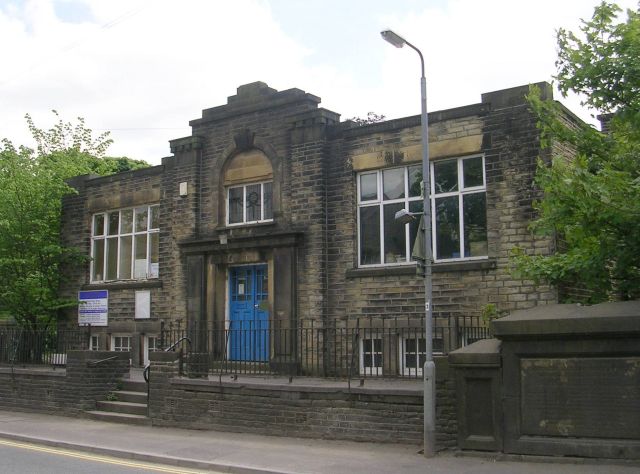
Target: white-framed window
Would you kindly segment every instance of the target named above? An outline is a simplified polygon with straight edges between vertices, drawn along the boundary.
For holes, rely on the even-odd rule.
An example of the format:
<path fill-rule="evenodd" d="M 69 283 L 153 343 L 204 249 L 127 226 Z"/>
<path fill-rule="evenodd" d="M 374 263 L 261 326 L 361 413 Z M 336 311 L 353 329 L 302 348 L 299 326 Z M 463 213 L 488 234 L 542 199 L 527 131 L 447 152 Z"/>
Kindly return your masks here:
<path fill-rule="evenodd" d="M 94 214 L 92 219 L 91 266 L 91 282 L 137 279 L 157 278 L 159 262 L 159 205 L 146 205 L 133 208 L 116 210 Z"/>
<path fill-rule="evenodd" d="M 159 352 L 163 350 L 160 346 L 160 337 L 158 336 L 148 336 L 148 352 Z"/>
<path fill-rule="evenodd" d="M 360 374 L 373 375 L 383 375 L 383 338 L 376 334 L 366 334 L 359 339 L 360 367 Z"/>
<path fill-rule="evenodd" d="M 131 336 L 127 335 L 112 335 L 111 346 L 111 351 L 122 352 L 131 351 Z"/>
<path fill-rule="evenodd" d="M 369 171 L 358 174 L 358 197 L 359 261 L 360 266 L 409 263 L 411 259 L 411 245 L 417 234 L 418 224 L 399 224 L 394 220 L 395 213 L 404 208 L 414 212 L 422 212 L 422 200 L 420 190 L 422 175 L 420 165 Z"/>
<path fill-rule="evenodd" d="M 484 159 L 482 155 L 468 156 L 431 162 L 431 200 L 433 256 L 435 261 L 452 261 L 466 259 L 487 258 L 486 185 Z M 418 218 L 409 224 L 400 224 L 395 221 L 395 213 L 403 208 L 418 213 L 423 211 L 423 203 L 421 195 L 422 167 L 418 164 L 407 166 L 362 172 L 357 175 L 358 209 L 358 236 L 359 266 L 393 265 L 410 263 L 412 248 L 416 238 L 419 222 Z"/>
<path fill-rule="evenodd" d="M 486 258 L 487 254 L 486 188 L 484 156 L 473 156 L 456 159 L 437 161 L 432 164 L 432 212 L 434 257 L 436 261 L 442 261 L 463 259 Z"/>
<path fill-rule="evenodd" d="M 93 336 L 90 336 L 89 346 L 89 350 L 94 351 L 98 351 L 99 349 L 99 336 L 95 335 L 91 335 Z"/>
<path fill-rule="evenodd" d="M 162 351 L 160 344 L 160 337 L 154 335 L 144 336 L 144 365 L 146 366 L 149 362 L 149 354 L 152 352 L 158 352 Z"/>
<path fill-rule="evenodd" d="M 414 335 L 401 337 L 399 346 L 400 348 L 400 359 L 402 374 L 410 376 L 417 376 L 422 375 L 424 364 L 426 360 L 426 340 L 424 336 L 420 337 L 416 334 Z"/>
<path fill-rule="evenodd" d="M 270 181 L 266 182 L 253 183 L 227 187 L 227 225 L 235 225 L 268 222 L 273 220 L 273 183 Z"/>

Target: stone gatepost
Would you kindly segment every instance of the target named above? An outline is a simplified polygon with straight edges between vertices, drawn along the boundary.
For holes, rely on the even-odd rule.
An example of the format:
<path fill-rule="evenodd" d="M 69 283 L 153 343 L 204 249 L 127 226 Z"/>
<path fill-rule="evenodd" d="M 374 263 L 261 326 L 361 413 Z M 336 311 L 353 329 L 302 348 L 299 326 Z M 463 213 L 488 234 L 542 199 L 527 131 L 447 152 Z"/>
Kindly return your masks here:
<path fill-rule="evenodd" d="M 450 353 L 449 358 L 450 367 L 455 370 L 458 422 L 458 445 L 461 449 L 501 451 L 503 447 L 502 431 L 501 368 L 500 346 L 501 342 L 496 339 L 487 339 L 475 343 Z"/>

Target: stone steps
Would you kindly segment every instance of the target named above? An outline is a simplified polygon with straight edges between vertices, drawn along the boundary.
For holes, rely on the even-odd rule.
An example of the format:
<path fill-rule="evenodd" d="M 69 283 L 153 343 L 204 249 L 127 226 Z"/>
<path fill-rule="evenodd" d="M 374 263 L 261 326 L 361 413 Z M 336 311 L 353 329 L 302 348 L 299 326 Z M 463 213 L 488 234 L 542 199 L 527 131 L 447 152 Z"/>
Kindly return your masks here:
<path fill-rule="evenodd" d="M 88 417 L 96 420 L 139 425 L 150 425 L 150 420 L 147 416 L 148 405 L 147 404 L 147 386 L 145 382 L 127 380 L 123 380 L 120 389 L 110 393 L 109 399 L 97 401 L 95 410 L 90 410 L 85 412 Z"/>
<path fill-rule="evenodd" d="M 96 410 L 91 411 L 86 411 L 85 413 L 90 418 L 95 420 L 120 423 L 134 425 L 151 425 L 150 420 L 147 416 L 131 414 L 121 413 L 107 412 Z"/>
<path fill-rule="evenodd" d="M 118 400 L 97 401 L 97 410 L 112 413 L 118 413 L 139 415 L 146 416 L 147 412 L 147 404 L 127 402 Z"/>
<path fill-rule="evenodd" d="M 124 402 L 128 402 L 142 404 L 146 405 L 147 401 L 147 394 L 145 390 L 145 392 L 122 390 L 118 390 L 120 391 L 115 392 L 118 401 Z"/>

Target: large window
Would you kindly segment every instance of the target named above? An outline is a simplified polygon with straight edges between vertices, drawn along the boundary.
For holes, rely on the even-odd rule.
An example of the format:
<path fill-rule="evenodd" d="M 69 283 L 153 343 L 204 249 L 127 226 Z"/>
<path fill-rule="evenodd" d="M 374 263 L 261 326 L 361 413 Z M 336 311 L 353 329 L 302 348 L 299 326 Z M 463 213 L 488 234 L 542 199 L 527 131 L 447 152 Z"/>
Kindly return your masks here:
<path fill-rule="evenodd" d="M 396 212 L 404 208 L 414 212 L 422 212 L 422 199 L 420 195 L 420 183 L 422 179 L 422 174 L 420 165 L 387 169 L 361 173 L 358 177 L 359 215 L 359 243 L 360 265 L 369 265 L 407 263 L 411 260 L 411 252 L 410 247 L 417 233 L 417 223 L 405 225 L 397 223 L 394 218 Z"/>
<path fill-rule="evenodd" d="M 486 192 L 483 156 L 468 157 L 431 162 L 431 186 L 432 238 L 435 261 L 443 261 L 487 257 Z M 404 208 L 412 212 L 422 212 L 423 206 L 420 189 L 422 178 L 421 164 L 404 167 L 364 172 L 358 175 L 359 265 L 366 266 L 410 263 L 411 252 L 418 230 L 418 219 L 409 224 L 398 224 L 394 218 L 396 212 Z"/>
<path fill-rule="evenodd" d="M 487 257 L 486 195 L 483 156 L 456 159 L 435 162 L 432 166 L 433 175 L 432 192 L 432 213 L 435 232 L 432 234 L 434 238 L 435 260 L 451 260 L 464 258 Z"/>
<path fill-rule="evenodd" d="M 159 205 L 152 205 L 111 211 L 94 215 L 92 224 L 91 275 L 91 281 L 96 282 L 135 279 L 158 278 L 159 248 Z"/>
<path fill-rule="evenodd" d="M 265 222 L 273 219 L 272 181 L 271 182 L 255 183 L 237 186 L 229 187 L 227 193 L 227 200 L 228 206 L 227 211 L 228 221 L 228 225 Z"/>

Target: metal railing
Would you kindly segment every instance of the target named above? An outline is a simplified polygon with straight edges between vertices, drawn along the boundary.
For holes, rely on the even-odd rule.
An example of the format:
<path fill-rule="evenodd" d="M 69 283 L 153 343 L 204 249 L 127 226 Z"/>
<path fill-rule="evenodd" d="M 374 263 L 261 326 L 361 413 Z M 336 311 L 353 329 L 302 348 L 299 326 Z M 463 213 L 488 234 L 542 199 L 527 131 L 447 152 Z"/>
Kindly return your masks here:
<path fill-rule="evenodd" d="M 386 377 L 399 377 L 418 378 L 422 376 L 422 369 L 425 359 L 424 319 L 394 318 L 356 318 L 323 324 L 314 320 L 301 320 L 294 324 L 288 321 L 237 321 L 211 325 L 199 325 L 187 328 L 164 326 L 161 332 L 161 346 L 166 347 L 188 337 L 191 343 L 181 345 L 185 373 L 192 376 L 254 374 L 347 378 Z M 481 339 L 490 337 L 489 331 L 480 317 L 435 318 L 433 330 L 434 355 L 442 355 Z"/>
<path fill-rule="evenodd" d="M 54 329 L 43 330 L 22 328 L 14 326 L 1 326 L 0 331 L 0 364 L 23 365 L 66 365 L 66 355 L 68 350 L 87 350 L 88 346 L 90 330 L 86 328 L 82 328 L 70 330 Z"/>

